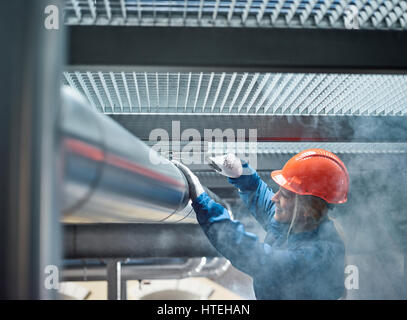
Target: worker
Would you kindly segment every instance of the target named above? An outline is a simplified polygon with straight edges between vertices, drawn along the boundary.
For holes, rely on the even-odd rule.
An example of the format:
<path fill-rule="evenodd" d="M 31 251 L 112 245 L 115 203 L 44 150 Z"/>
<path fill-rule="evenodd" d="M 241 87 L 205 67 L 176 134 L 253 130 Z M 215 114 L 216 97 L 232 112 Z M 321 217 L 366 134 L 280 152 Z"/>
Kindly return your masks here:
<path fill-rule="evenodd" d="M 327 215 L 328 209 L 334 204 L 346 202 L 349 183 L 349 177 L 346 167 L 336 155 L 323 149 L 308 149 L 292 157 L 281 170 L 273 171 L 270 176 L 280 187 L 276 193 L 261 179 L 255 170 L 232 154 L 223 156 L 223 160 L 212 165 L 221 173 L 228 176 L 228 181 L 237 188 L 240 197 L 249 209 L 251 213 L 267 232 L 264 242 L 259 241 L 257 236 L 246 231 L 241 222 L 232 220 L 227 210 L 208 196 L 198 179 L 186 166 L 175 160 L 175 165 L 184 173 L 189 185 L 190 196 L 197 219 L 204 232 L 214 247 L 237 268 L 253 278 L 254 291 L 257 299 L 341 299 L 344 294 L 345 245 L 333 222 Z"/>

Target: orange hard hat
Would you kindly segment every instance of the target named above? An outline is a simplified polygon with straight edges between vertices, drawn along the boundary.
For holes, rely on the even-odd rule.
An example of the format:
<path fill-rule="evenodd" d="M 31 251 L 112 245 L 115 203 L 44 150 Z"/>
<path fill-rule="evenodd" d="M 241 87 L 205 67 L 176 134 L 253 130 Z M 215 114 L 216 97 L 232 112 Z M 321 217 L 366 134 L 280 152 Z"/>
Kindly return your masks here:
<path fill-rule="evenodd" d="M 345 203 L 347 200 L 347 195 L 349 187 L 349 177 L 347 169 L 341 160 L 334 154 L 323 149 L 308 149 L 299 153 L 290 159 L 285 165 L 282 170 L 276 170 L 271 173 L 271 177 L 277 184 L 286 189 L 300 195 L 311 195 L 322 198 L 329 203 Z"/>

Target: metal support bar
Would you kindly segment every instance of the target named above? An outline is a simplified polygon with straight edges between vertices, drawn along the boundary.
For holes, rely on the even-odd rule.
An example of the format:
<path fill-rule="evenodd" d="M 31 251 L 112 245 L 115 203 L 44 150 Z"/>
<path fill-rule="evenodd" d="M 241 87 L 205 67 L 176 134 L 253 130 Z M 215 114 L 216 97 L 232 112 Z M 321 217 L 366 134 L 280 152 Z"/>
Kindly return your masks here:
<path fill-rule="evenodd" d="M 117 260 L 112 260 L 107 263 L 107 272 L 108 294 L 108 300 L 121 300 L 121 295 L 122 291 L 121 287 L 122 283 L 121 274 L 121 261 Z"/>
<path fill-rule="evenodd" d="M 245 129 L 245 139 L 249 139 L 249 129 L 255 128 L 257 132 L 257 141 L 262 142 L 298 142 L 303 141 L 330 142 L 407 142 L 407 122 L 404 117 L 384 116 L 359 116 L 355 117 L 341 116 L 328 116 L 324 117 L 311 115 L 303 116 L 235 115 L 202 115 L 196 116 L 172 114 L 153 114 L 149 115 L 143 114 L 129 115 L 112 115 L 111 117 L 140 139 L 148 141 L 150 132 L 156 128 L 160 128 L 172 133 L 173 122 L 179 121 L 181 134 L 185 129 L 192 128 L 198 130 L 203 140 L 205 129 L 227 128 L 238 129 Z M 170 136 L 170 140 L 175 138 Z"/>
<path fill-rule="evenodd" d="M 121 279 L 122 283 L 129 280 L 150 279 L 181 279 L 189 277 L 198 277 L 219 276 L 225 272 L 230 266 L 230 262 L 224 258 L 215 257 L 211 258 L 202 257 L 200 258 L 191 258 L 185 259 L 173 258 L 165 259 L 155 258 L 134 260 L 130 263 L 124 262 L 121 265 Z M 63 281 L 103 281 L 107 279 L 107 268 L 100 263 L 92 266 L 82 264 L 82 265 L 67 266 L 63 269 L 61 274 Z M 122 286 L 122 292 L 125 290 Z"/>
<path fill-rule="evenodd" d="M 106 66 L 122 66 L 140 67 L 145 71 L 193 70 L 206 71 L 303 72 L 353 73 L 407 73 L 407 32 L 397 31 L 318 29 L 228 28 L 137 27 L 129 26 L 70 26 L 70 40 L 69 65 Z"/>
<path fill-rule="evenodd" d="M 122 278 L 120 287 L 121 289 L 121 294 L 120 298 L 122 298 L 119 300 L 127 300 L 127 282 L 124 278 L 123 280 Z"/>

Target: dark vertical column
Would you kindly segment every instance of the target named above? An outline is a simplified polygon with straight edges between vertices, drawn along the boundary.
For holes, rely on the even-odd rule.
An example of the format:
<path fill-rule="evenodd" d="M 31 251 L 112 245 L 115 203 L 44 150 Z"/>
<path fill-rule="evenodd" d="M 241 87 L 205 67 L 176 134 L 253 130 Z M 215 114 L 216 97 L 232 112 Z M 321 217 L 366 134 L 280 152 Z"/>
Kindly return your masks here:
<path fill-rule="evenodd" d="M 60 83 L 65 39 L 63 30 L 62 11 L 62 2 L 58 0 L 15 0 L 0 2 L 0 37 L 2 45 L 0 52 L 0 95 L 1 99 L 0 136 L 0 286 L 0 299 L 51 299 L 56 297 L 57 289 L 47 289 L 44 284 L 47 276 L 45 268 L 50 265 L 58 266 L 60 259 L 61 235 L 59 221 L 57 170 L 58 151 L 57 130 L 57 115 L 60 98 Z M 59 12 L 59 30 L 49 30 L 45 28 L 46 6 L 55 5 Z M 51 276 L 55 278 L 58 274 L 54 272 Z"/>
<path fill-rule="evenodd" d="M 121 300 L 121 295 L 122 291 L 121 287 L 122 283 L 121 278 L 121 261 L 116 260 L 112 260 L 107 263 L 107 271 L 108 293 L 108 300 Z"/>
<path fill-rule="evenodd" d="M 121 294 L 120 299 L 123 300 L 127 300 L 127 281 L 122 279 L 121 282 Z"/>

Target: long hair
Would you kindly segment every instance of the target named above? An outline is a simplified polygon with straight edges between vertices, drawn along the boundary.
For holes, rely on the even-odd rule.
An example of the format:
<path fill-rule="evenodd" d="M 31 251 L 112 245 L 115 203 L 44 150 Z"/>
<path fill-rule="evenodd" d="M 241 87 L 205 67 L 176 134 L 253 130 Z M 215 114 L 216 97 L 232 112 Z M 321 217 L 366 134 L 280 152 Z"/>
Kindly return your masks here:
<path fill-rule="evenodd" d="M 328 215 L 328 210 L 330 207 L 326 201 L 318 197 L 312 196 L 304 196 L 296 194 L 295 199 L 293 214 L 289 229 L 287 233 L 287 241 L 291 230 L 297 231 L 306 231 L 314 229 L 327 219 L 332 221 L 337 232 L 345 247 L 344 265 L 347 266 L 347 257 L 344 232 L 342 227 L 338 221 Z M 345 287 L 343 294 L 340 298 L 342 300 L 346 300 L 347 296 L 347 291 Z"/>
<path fill-rule="evenodd" d="M 290 229 L 294 227 L 294 230 L 301 231 L 305 231 L 313 229 L 319 225 L 327 219 L 332 221 L 337 232 L 343 243 L 345 243 L 345 237 L 343 229 L 339 222 L 335 219 L 329 216 L 328 213 L 329 208 L 333 208 L 326 201 L 318 197 L 314 196 L 304 196 L 295 194 L 295 203 L 294 207 L 293 218 L 291 222 Z"/>
<path fill-rule="evenodd" d="M 289 234 L 293 230 L 296 232 L 307 231 L 311 230 L 315 228 L 324 221 L 327 217 L 328 205 L 326 201 L 316 196 L 302 195 L 295 194 L 294 206 L 293 215 L 289 229 Z"/>

